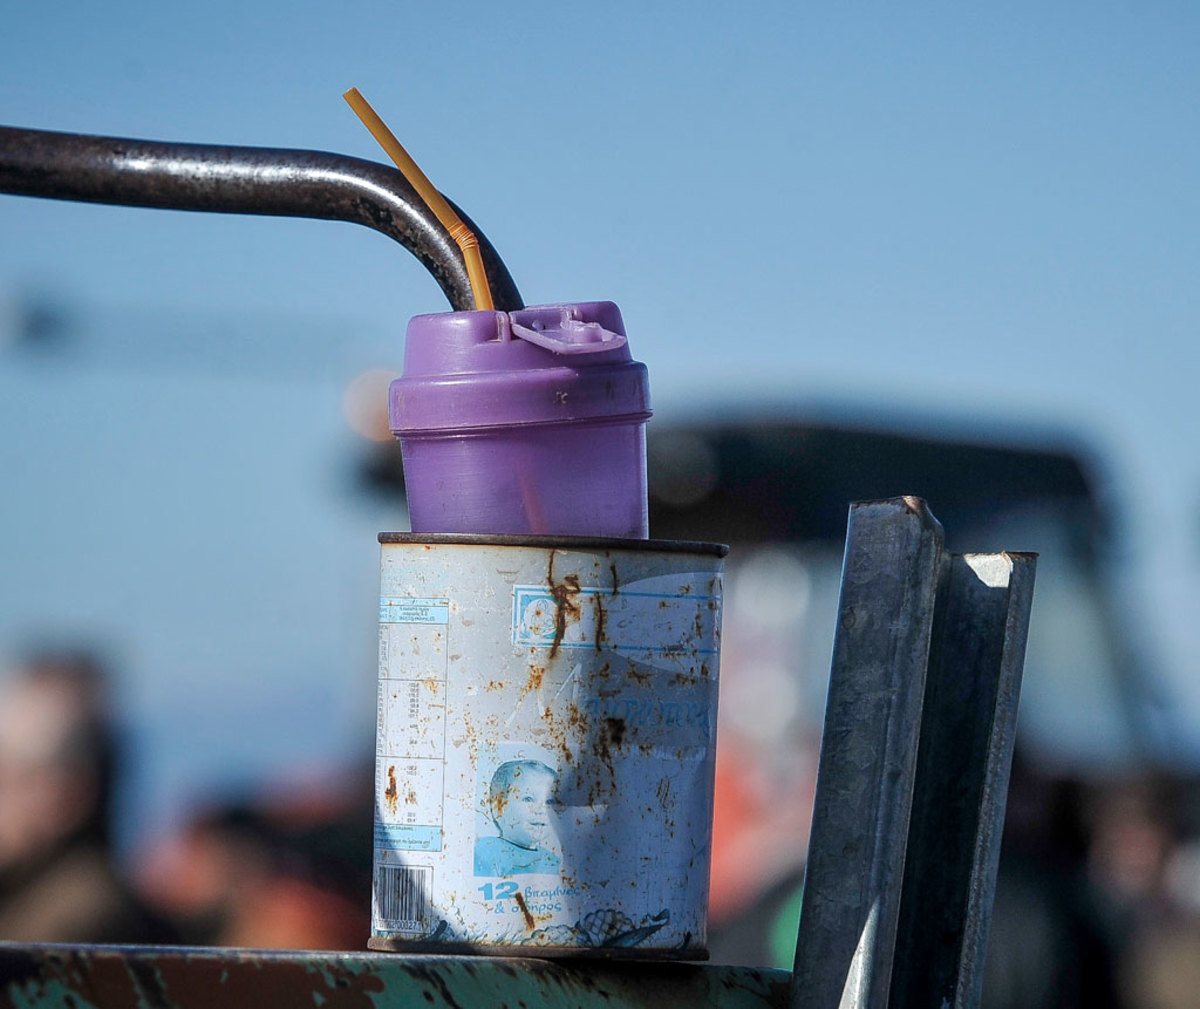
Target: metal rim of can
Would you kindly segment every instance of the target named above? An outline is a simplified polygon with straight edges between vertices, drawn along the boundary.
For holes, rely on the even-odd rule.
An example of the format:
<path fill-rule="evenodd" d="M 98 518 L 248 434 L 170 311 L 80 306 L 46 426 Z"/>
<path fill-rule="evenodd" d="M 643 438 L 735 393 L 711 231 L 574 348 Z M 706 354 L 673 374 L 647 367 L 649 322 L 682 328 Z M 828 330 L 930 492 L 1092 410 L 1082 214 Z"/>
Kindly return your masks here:
<path fill-rule="evenodd" d="M 379 532 L 378 537 L 380 544 L 508 546 L 532 547 L 545 549 L 610 550 L 625 550 L 670 553 L 689 553 L 723 558 L 729 554 L 729 545 L 710 542 L 581 536 L 439 533 Z"/>

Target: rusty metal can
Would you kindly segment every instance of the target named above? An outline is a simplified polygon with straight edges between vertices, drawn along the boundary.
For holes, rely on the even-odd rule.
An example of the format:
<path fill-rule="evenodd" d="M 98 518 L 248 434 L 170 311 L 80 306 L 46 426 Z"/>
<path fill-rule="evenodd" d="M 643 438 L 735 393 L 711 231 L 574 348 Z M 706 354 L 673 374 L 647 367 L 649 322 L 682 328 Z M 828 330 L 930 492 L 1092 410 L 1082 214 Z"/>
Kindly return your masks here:
<path fill-rule="evenodd" d="M 387 950 L 698 959 L 705 957 L 721 605 L 722 545 L 635 540 L 381 533 L 380 667 L 371 948 Z"/>

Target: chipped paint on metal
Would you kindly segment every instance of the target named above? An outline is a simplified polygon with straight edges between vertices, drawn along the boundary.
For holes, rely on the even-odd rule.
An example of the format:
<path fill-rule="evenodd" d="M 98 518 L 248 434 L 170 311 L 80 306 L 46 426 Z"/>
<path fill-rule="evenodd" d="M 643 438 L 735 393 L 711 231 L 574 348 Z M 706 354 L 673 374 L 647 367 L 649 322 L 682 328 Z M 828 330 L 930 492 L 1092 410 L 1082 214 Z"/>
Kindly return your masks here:
<path fill-rule="evenodd" d="M 413 541 L 382 544 L 379 713 L 372 948 L 382 949 L 528 950 L 564 954 L 604 950 L 606 955 L 704 957 L 705 948 L 721 591 L 721 551 L 626 546 Z"/>
<path fill-rule="evenodd" d="M 723 1009 L 782 1009 L 787 1003 L 787 971 L 677 963 L 609 964 L 599 960 L 571 963 L 494 957 L 396 956 L 369 953 L 281 952 L 153 947 L 76 946 L 29 946 L 0 942 L 0 1009 L 211 1009 L 215 1006 L 319 1006 L 323 1009 L 375 1009 L 386 1006 L 423 1006 L 439 1009 L 500 1005 L 545 1009 L 566 1005 L 612 1009 L 660 1009 L 664 1006 L 719 1006 Z"/>

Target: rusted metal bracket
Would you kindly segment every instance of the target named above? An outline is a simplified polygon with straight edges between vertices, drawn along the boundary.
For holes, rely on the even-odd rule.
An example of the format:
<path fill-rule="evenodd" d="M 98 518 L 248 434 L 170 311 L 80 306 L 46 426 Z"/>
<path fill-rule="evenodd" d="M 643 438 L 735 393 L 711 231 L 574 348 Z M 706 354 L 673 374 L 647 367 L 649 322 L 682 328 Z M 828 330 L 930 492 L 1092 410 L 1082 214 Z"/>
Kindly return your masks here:
<path fill-rule="evenodd" d="M 790 1001 L 791 1009 L 927 1009 L 971 1009 L 978 1004 L 1016 726 L 1016 715 L 1036 561 L 1032 554 L 945 555 L 941 527 L 920 499 L 902 498 L 851 506 L 834 653 Z"/>
<path fill-rule="evenodd" d="M 921 500 L 906 498 L 851 506 L 840 601 L 803 894 L 791 1004 L 793 1009 L 878 1008 L 886 1004 L 895 940 L 924 687 L 942 556 L 943 529 Z"/>
<path fill-rule="evenodd" d="M 1026 552 L 951 556 L 938 613 L 926 689 L 890 1001 L 890 1009 L 970 1009 L 980 1004 L 988 925 L 993 899 L 1016 729 L 1018 701 L 1037 557 Z"/>

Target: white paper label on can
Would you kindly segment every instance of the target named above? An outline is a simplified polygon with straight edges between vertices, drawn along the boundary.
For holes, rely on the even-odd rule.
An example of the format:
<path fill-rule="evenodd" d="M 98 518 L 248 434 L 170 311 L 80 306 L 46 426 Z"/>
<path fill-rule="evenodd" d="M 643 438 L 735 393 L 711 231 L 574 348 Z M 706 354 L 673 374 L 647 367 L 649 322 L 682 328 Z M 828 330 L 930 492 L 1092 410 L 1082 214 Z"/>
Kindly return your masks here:
<path fill-rule="evenodd" d="M 494 946 L 703 948 L 707 891 L 720 603 L 719 561 L 708 571 L 689 570 L 680 555 L 635 551 L 596 554 L 529 548 L 470 546 L 388 549 L 385 544 L 381 599 L 373 934 L 383 938 Z"/>

